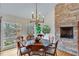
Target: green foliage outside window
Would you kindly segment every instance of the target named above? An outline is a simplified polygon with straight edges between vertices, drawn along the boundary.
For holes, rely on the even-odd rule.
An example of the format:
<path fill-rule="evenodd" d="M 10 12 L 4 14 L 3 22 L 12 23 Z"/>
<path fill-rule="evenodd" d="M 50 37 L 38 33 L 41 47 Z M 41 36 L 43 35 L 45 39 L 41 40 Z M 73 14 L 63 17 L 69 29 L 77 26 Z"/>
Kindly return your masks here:
<path fill-rule="evenodd" d="M 14 43 L 12 40 L 6 40 L 4 43 L 5 47 L 6 46 L 10 45 Z"/>
<path fill-rule="evenodd" d="M 21 27 L 19 25 L 15 24 L 13 24 L 5 23 L 5 28 L 4 29 L 5 33 L 5 37 L 9 37 L 16 36 L 16 31 Z"/>

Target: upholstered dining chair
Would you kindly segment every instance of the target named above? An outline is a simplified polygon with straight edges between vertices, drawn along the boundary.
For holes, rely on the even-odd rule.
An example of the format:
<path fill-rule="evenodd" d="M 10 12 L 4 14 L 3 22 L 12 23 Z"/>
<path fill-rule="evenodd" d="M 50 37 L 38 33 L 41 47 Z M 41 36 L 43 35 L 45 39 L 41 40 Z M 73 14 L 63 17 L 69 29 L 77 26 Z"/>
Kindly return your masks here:
<path fill-rule="evenodd" d="M 46 47 L 45 56 L 48 55 L 57 56 L 57 48 L 59 39 L 58 41 L 57 39 L 56 43 L 53 43 Z"/>
<path fill-rule="evenodd" d="M 28 54 L 30 57 L 30 52 L 31 50 L 26 48 L 26 47 L 21 45 L 20 41 L 15 42 L 17 43 L 17 55 L 20 56 Z M 18 37 L 19 40 L 21 37 Z"/>

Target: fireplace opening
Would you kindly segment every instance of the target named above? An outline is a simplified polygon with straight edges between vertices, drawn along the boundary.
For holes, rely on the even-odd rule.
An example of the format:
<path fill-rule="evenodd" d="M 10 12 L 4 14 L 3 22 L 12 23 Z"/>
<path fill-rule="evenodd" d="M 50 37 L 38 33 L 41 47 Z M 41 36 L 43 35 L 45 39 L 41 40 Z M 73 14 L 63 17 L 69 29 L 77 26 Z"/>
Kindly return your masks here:
<path fill-rule="evenodd" d="M 60 27 L 60 37 L 63 38 L 73 38 L 73 27 Z"/>

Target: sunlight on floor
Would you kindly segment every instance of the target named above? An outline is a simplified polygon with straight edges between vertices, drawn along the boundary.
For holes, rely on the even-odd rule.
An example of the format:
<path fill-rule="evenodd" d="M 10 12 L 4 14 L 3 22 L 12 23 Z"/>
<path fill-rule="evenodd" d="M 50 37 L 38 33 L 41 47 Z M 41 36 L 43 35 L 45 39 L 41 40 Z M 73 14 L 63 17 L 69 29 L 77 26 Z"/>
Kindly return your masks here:
<path fill-rule="evenodd" d="M 15 48 L 13 49 L 12 49 L 1 52 L 1 56 L 17 56 L 17 49 Z M 72 56 L 72 54 L 67 53 L 63 51 L 59 51 L 58 49 L 57 54 L 59 56 Z"/>
<path fill-rule="evenodd" d="M 14 49 L 12 49 L 1 52 L 1 56 L 17 56 L 17 51 L 15 47 Z"/>

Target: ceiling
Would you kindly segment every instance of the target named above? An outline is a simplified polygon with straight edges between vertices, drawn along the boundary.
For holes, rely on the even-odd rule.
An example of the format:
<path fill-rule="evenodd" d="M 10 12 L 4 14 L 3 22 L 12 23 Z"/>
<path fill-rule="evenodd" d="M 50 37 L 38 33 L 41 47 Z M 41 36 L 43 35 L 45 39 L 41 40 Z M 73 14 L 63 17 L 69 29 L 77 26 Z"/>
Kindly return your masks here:
<path fill-rule="evenodd" d="M 5 14 L 17 16 L 27 18 L 31 18 L 32 15 L 31 15 L 34 10 L 35 13 L 35 10 L 36 4 L 32 3 L 0 3 L 0 13 Z M 39 3 L 38 5 L 37 3 L 38 12 L 42 13 L 40 14 L 46 17 L 49 12 L 52 12 L 53 8 L 56 8 L 53 6 L 57 5 L 54 3 Z"/>

